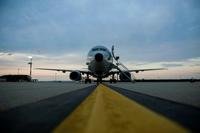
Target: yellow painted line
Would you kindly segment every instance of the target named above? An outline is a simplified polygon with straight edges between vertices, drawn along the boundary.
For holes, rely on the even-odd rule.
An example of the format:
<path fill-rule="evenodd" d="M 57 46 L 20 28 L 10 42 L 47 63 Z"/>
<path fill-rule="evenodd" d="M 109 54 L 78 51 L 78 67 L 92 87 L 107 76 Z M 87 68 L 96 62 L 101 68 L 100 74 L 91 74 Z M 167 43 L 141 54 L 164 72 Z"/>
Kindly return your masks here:
<path fill-rule="evenodd" d="M 53 132 L 58 133 L 116 133 L 135 133 L 139 132 L 154 133 L 160 132 L 165 133 L 180 133 L 189 132 L 188 130 L 182 127 L 176 123 L 156 113 L 137 103 L 116 92 L 101 84 L 100 84 L 91 95 L 90 95 L 76 108 L 74 112 L 64 120 L 61 124 L 57 126 Z"/>

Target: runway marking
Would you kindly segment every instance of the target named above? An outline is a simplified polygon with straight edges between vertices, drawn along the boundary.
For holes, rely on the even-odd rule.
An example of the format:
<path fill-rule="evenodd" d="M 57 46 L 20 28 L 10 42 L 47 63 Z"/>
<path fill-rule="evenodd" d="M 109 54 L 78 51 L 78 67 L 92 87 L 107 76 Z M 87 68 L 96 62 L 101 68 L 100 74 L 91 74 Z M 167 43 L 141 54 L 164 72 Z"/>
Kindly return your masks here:
<path fill-rule="evenodd" d="M 156 113 L 137 103 L 101 84 L 95 89 L 95 91 L 86 98 L 61 124 L 57 126 L 53 132 L 58 133 L 62 132 L 77 133 L 119 133 L 124 132 L 128 133 L 141 132 L 168 132 L 166 133 L 173 132 L 189 132 L 188 130 L 182 127 L 176 123 Z"/>
<path fill-rule="evenodd" d="M 130 90 L 125 89 L 109 85 L 108 87 L 109 87 L 115 91 L 116 91 L 124 96 L 128 97 L 130 99 L 135 101 L 141 105 L 142 105 L 148 108 L 153 111 L 158 113 L 178 123 L 184 127 L 189 129 L 192 132 L 200 132 L 199 124 L 200 122 L 200 108 L 196 108 L 196 107 L 180 103 L 165 99 L 164 99 L 141 93 Z"/>

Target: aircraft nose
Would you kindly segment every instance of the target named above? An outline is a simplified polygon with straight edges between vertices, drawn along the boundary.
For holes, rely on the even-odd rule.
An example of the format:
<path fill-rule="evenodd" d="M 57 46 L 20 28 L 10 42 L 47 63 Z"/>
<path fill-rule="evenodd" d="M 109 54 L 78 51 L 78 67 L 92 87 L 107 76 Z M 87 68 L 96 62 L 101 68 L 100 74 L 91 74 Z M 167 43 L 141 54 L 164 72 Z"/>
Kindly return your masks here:
<path fill-rule="evenodd" d="M 103 59 L 103 55 L 101 53 L 97 53 L 95 56 L 95 60 L 98 62 L 101 62 Z"/>

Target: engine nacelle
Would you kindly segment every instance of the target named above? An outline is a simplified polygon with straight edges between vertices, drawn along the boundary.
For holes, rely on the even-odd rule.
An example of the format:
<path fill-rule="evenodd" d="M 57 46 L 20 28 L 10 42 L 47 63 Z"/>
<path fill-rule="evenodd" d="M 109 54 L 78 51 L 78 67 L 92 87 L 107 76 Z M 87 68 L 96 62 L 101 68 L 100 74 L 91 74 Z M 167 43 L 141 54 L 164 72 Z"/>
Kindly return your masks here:
<path fill-rule="evenodd" d="M 80 72 L 78 71 L 75 71 L 71 72 L 69 76 L 71 80 L 73 80 L 78 81 L 82 79 L 82 76 Z"/>
<path fill-rule="evenodd" d="M 119 77 L 121 81 L 126 81 L 127 82 L 127 81 L 130 81 L 131 78 L 131 73 L 130 72 L 124 71 L 124 72 L 119 74 Z M 122 74 L 125 73 L 125 74 Z M 126 74 L 126 75 L 125 75 Z M 128 76 L 128 77 L 127 76 Z M 129 78 L 128 78 L 129 77 Z"/>

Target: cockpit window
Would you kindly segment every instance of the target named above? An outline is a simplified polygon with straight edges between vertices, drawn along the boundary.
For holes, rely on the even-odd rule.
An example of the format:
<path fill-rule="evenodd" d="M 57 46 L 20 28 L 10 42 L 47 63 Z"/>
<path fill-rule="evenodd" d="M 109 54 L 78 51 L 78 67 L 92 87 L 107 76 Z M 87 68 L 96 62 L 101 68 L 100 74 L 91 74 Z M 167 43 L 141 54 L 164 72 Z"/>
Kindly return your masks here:
<path fill-rule="evenodd" d="M 92 51 L 98 51 L 98 48 L 93 48 Z"/>
<path fill-rule="evenodd" d="M 92 51 L 106 51 L 106 49 L 104 48 L 93 48 Z"/>
<path fill-rule="evenodd" d="M 104 55 L 104 59 L 105 59 L 110 62 L 112 62 L 113 61 L 112 56 L 110 52 L 107 48 L 101 47 L 96 47 L 92 48 L 88 54 L 88 55 L 87 59 L 89 63 L 90 61 L 94 60 L 95 54 L 98 53 L 98 52 L 103 54 Z"/>
<path fill-rule="evenodd" d="M 102 48 L 99 49 L 102 51 L 106 51 L 106 49 Z"/>

